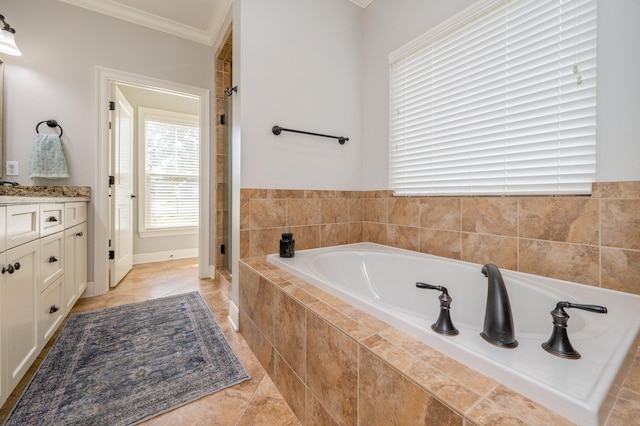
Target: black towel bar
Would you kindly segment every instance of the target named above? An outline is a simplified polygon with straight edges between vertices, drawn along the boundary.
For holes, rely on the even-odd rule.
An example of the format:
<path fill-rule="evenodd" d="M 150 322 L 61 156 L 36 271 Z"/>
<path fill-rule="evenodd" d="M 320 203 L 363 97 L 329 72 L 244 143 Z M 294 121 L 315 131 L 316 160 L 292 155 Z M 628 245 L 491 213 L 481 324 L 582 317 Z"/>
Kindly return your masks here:
<path fill-rule="evenodd" d="M 63 132 L 63 131 L 62 127 L 58 124 L 56 120 L 51 120 L 46 120 L 39 122 L 36 126 L 36 133 L 39 133 L 38 129 L 41 124 L 46 123 L 48 127 L 53 128 L 58 127 L 60 130 L 60 135 L 58 136 L 62 136 Z"/>
<path fill-rule="evenodd" d="M 286 131 L 291 132 L 316 136 L 324 137 L 329 138 L 338 139 L 339 144 L 344 145 L 346 141 L 350 141 L 348 137 L 338 136 L 334 136 L 317 133 L 297 130 L 290 129 L 284 128 L 277 125 L 272 127 L 272 131 L 274 135 L 280 135 L 282 131 Z"/>

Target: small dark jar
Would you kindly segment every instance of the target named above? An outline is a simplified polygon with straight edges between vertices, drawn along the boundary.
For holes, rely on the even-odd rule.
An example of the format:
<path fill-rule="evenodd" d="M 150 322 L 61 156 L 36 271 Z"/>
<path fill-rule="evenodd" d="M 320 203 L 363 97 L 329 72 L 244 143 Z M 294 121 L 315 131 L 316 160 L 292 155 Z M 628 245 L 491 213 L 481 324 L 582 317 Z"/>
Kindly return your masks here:
<path fill-rule="evenodd" d="M 293 239 L 293 233 L 283 233 L 280 242 L 280 257 L 286 258 L 290 258 L 294 257 L 295 251 L 295 242 Z"/>

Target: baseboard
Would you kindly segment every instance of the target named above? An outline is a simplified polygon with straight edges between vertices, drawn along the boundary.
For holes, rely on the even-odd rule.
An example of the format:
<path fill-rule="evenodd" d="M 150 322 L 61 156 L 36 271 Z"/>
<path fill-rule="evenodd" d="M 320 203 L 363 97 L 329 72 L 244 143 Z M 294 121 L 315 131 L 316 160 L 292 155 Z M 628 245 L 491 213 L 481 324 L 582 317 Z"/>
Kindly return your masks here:
<path fill-rule="evenodd" d="M 234 330 L 237 332 L 239 331 L 239 310 L 238 308 L 233 301 L 229 301 L 229 314 L 228 318 L 232 325 Z"/>
<path fill-rule="evenodd" d="M 94 282 L 88 282 L 86 288 L 82 294 L 79 298 L 86 298 L 95 296 L 95 289 Z"/>
<path fill-rule="evenodd" d="M 183 259 L 187 258 L 198 257 L 198 251 L 197 247 L 192 249 L 185 249 L 151 253 L 135 254 L 133 256 L 133 264 L 151 263 L 156 262 L 179 259 Z"/>
<path fill-rule="evenodd" d="M 209 276 L 210 278 L 215 279 L 216 277 L 216 269 L 215 265 L 209 265 Z"/>

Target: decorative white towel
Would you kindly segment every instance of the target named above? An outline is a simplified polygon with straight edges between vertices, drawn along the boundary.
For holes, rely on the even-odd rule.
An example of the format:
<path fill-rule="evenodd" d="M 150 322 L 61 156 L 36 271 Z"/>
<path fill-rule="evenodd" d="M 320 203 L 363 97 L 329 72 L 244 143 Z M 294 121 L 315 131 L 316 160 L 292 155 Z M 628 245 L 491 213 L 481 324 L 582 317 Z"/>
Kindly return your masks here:
<path fill-rule="evenodd" d="M 50 134 L 37 134 L 35 140 L 33 149 L 30 160 L 30 178 L 39 177 L 52 179 L 67 178 L 69 177 L 67 166 L 62 146 L 61 141 L 58 135 Z"/>

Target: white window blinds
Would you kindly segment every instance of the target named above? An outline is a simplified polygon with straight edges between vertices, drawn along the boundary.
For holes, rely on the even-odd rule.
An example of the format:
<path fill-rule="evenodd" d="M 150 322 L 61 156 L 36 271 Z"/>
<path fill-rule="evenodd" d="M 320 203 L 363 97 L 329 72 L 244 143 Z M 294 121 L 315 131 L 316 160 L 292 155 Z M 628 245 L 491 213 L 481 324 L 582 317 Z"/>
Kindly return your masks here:
<path fill-rule="evenodd" d="M 147 112 L 144 116 L 144 231 L 197 227 L 199 215 L 199 126 L 196 118 L 174 113 L 155 114 Z"/>
<path fill-rule="evenodd" d="M 390 185 L 397 195 L 492 194 L 589 194 L 595 174 L 596 64 L 596 0 L 518 0 L 514 1 L 482 2 L 390 56 Z"/>

